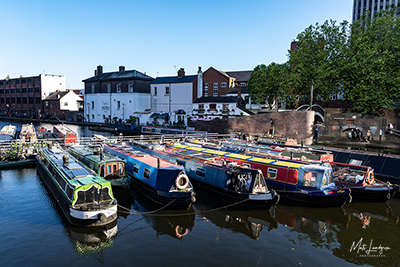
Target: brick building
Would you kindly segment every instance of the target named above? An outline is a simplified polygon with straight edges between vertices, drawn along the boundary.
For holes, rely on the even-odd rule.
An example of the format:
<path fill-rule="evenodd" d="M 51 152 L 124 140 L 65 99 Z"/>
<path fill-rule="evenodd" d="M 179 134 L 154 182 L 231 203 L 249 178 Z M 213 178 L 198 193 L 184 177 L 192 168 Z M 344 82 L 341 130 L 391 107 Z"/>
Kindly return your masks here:
<path fill-rule="evenodd" d="M 30 117 L 39 118 L 42 113 L 42 100 L 52 92 L 58 90 L 65 90 L 65 77 L 61 75 L 41 74 L 37 76 L 14 78 L 7 77 L 6 79 L 0 80 L 0 115 L 6 115 L 20 117 Z"/>
<path fill-rule="evenodd" d="M 45 118 L 56 117 L 63 120 L 67 120 L 71 118 L 72 120 L 77 121 L 83 116 L 83 98 L 78 94 L 72 90 L 61 91 L 57 90 L 57 91 L 51 94 L 43 100 L 43 117 Z"/>

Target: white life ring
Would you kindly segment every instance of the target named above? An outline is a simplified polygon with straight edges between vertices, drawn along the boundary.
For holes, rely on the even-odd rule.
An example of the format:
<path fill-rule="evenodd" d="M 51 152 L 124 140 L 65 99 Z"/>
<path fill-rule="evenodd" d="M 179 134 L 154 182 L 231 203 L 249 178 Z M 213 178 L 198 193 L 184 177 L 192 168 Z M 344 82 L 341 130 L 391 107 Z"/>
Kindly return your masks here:
<path fill-rule="evenodd" d="M 175 183 L 176 187 L 179 189 L 183 189 L 187 188 L 188 184 L 189 184 L 189 180 L 187 176 L 183 174 L 181 174 L 176 178 Z"/>

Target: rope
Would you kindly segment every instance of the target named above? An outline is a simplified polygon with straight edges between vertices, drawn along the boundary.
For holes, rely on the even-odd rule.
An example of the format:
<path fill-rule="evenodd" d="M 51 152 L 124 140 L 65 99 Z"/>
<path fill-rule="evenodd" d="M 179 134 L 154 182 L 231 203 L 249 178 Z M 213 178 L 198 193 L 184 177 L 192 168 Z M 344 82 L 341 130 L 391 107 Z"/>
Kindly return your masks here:
<path fill-rule="evenodd" d="M 142 214 L 140 215 L 150 214 L 160 211 L 164 209 L 170 205 L 177 200 L 175 199 L 177 198 L 174 199 L 164 206 L 156 210 L 151 211 L 147 212 L 138 212 L 136 211 L 132 213 L 132 210 L 128 209 L 124 207 L 119 204 L 117 204 L 118 206 L 119 207 L 124 209 L 128 211 L 128 212 L 125 213 L 134 214 Z"/>
<path fill-rule="evenodd" d="M 217 211 L 223 209 L 224 209 L 243 203 L 251 199 L 248 198 L 248 199 L 244 199 L 240 201 L 233 203 L 220 207 L 212 209 L 206 211 L 192 212 L 188 213 L 172 214 L 151 214 L 159 211 L 160 211 L 168 206 L 172 203 L 172 201 L 165 206 L 157 210 L 156 210 L 149 212 L 137 212 L 132 210 L 128 210 L 130 214 L 134 214 L 143 215 L 150 214 L 153 216 L 158 217 L 163 217 L 182 216 L 195 215 L 207 213 Z M 127 210 L 129 209 L 126 208 L 121 206 L 123 208 Z M 119 204 L 117 205 L 120 206 Z"/>

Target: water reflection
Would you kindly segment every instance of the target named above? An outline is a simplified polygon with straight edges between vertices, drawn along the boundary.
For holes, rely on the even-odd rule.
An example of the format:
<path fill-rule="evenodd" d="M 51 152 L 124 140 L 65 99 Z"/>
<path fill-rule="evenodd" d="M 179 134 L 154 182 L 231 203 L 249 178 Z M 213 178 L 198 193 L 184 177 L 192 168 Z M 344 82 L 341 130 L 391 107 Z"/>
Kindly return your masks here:
<path fill-rule="evenodd" d="M 91 254 L 101 263 L 105 262 L 104 254 L 104 250 L 113 246 L 114 242 L 114 238 L 118 231 L 117 223 L 115 221 L 115 224 L 107 229 L 93 229 L 72 227 L 66 226 L 65 229 L 68 234 L 70 239 L 74 246 L 74 249 L 79 255 L 84 256 Z"/>
<path fill-rule="evenodd" d="M 142 195 L 140 191 L 132 190 L 133 201 L 132 204 L 132 209 L 139 213 L 149 226 L 155 230 L 158 239 L 161 235 L 168 235 L 174 238 L 181 239 L 185 237 L 194 227 L 194 223 L 195 217 L 193 208 L 191 207 L 187 210 L 172 210 L 164 209 L 158 212 L 159 207 L 153 205 L 146 196 Z"/>

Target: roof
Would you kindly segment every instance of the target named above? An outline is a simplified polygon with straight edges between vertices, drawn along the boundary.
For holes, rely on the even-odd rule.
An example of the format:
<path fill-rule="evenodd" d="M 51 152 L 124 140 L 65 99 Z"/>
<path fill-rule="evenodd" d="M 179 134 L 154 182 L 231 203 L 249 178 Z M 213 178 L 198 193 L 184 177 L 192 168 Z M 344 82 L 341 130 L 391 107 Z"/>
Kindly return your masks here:
<path fill-rule="evenodd" d="M 192 103 L 237 103 L 241 97 L 235 96 L 221 96 L 219 97 L 204 97 L 198 98 Z"/>
<path fill-rule="evenodd" d="M 42 99 L 48 101 L 51 100 L 58 100 L 65 96 L 70 91 L 57 91 L 59 92 L 54 92 L 50 95 L 48 96 L 44 99 Z"/>
<path fill-rule="evenodd" d="M 162 77 L 158 77 L 150 83 L 153 84 L 157 84 L 176 83 L 190 83 L 194 81 L 197 77 L 197 75 L 187 75 L 180 77 L 176 76 Z"/>
<path fill-rule="evenodd" d="M 225 73 L 231 77 L 232 77 L 236 78 L 236 82 L 247 82 L 250 78 L 251 75 L 253 71 L 251 70 L 248 70 L 244 71 L 230 71 Z"/>
<path fill-rule="evenodd" d="M 118 80 L 135 80 L 133 79 L 140 80 L 153 80 L 154 78 L 138 71 L 136 70 L 127 70 L 125 71 L 108 72 L 98 75 L 88 78 L 81 81 L 86 82 L 107 81 Z"/>

